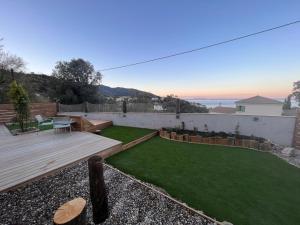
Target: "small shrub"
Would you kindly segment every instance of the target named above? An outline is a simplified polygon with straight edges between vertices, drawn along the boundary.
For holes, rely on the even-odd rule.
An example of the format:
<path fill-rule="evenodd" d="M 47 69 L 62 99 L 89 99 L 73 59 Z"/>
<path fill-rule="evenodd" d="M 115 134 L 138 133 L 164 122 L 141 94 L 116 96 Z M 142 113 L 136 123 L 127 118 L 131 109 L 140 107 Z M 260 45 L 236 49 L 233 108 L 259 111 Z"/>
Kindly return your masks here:
<path fill-rule="evenodd" d="M 228 134 L 222 131 L 218 133 L 218 137 L 219 136 L 223 138 L 227 138 L 225 137 L 230 136 Z"/>
<path fill-rule="evenodd" d="M 16 119 L 19 124 L 21 130 L 23 133 L 26 129 L 27 123 L 29 116 L 30 112 L 29 107 L 29 98 L 27 93 L 24 89 L 22 85 L 17 83 L 18 82 L 14 81 L 10 84 L 10 88 L 8 94 L 8 95 L 13 105 L 16 112 Z"/>
<path fill-rule="evenodd" d="M 204 131 L 207 132 L 208 132 L 208 125 L 206 124 L 204 124 Z"/>
<path fill-rule="evenodd" d="M 195 135 L 198 133 L 198 128 L 197 127 L 193 127 L 194 136 Z"/>
<path fill-rule="evenodd" d="M 181 128 L 183 132 L 185 129 L 185 122 L 183 120 L 181 123 Z"/>
<path fill-rule="evenodd" d="M 240 130 L 239 132 L 240 126 L 238 122 L 235 128 L 235 136 L 236 138 L 240 138 Z"/>
<path fill-rule="evenodd" d="M 124 114 L 127 113 L 127 106 L 126 101 L 123 101 L 122 110 Z"/>

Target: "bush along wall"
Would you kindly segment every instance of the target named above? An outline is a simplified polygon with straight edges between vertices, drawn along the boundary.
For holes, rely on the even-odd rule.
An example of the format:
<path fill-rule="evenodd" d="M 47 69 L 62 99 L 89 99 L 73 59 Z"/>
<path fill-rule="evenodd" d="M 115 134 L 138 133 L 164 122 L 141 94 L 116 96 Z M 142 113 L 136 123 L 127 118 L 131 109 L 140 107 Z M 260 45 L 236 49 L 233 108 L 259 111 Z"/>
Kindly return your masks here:
<path fill-rule="evenodd" d="M 264 151 L 272 151 L 272 143 L 269 141 L 263 138 L 252 136 L 230 134 L 223 132 L 205 132 L 195 131 L 183 130 L 179 130 L 172 128 L 162 128 L 159 133 L 160 137 L 169 139 L 174 140 L 186 142 L 197 143 L 217 145 L 234 146 L 254 149 Z"/>

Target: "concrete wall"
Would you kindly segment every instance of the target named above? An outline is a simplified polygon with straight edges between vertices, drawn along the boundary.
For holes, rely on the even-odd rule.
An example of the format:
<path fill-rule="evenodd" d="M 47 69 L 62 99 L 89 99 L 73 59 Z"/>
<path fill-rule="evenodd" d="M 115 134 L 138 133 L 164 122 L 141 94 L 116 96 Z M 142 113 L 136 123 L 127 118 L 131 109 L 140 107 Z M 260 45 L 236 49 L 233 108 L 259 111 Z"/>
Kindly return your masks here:
<path fill-rule="evenodd" d="M 157 129 L 164 127 L 171 127 L 180 126 L 182 121 L 184 121 L 186 129 L 193 130 L 194 127 L 197 127 L 199 131 L 204 131 L 205 124 L 207 124 L 208 130 L 217 132 L 221 131 L 234 133 L 237 124 L 239 124 L 239 130 L 241 135 L 252 135 L 269 139 L 275 143 L 283 145 L 292 145 L 296 117 L 272 116 L 252 116 L 246 115 L 224 114 L 212 114 L 190 113 L 184 113 L 180 114 L 180 118 L 176 120 L 176 115 L 172 113 L 127 113 L 125 118 L 122 113 L 111 113 L 69 113 L 67 114 L 84 115 L 92 119 L 111 120 L 116 125 L 139 127 Z"/>
<path fill-rule="evenodd" d="M 237 114 L 250 115 L 256 115 L 277 116 L 281 116 L 283 111 L 282 108 L 283 105 L 281 104 L 239 104 L 236 106 L 244 106 L 245 108 L 245 112 L 236 111 Z"/>

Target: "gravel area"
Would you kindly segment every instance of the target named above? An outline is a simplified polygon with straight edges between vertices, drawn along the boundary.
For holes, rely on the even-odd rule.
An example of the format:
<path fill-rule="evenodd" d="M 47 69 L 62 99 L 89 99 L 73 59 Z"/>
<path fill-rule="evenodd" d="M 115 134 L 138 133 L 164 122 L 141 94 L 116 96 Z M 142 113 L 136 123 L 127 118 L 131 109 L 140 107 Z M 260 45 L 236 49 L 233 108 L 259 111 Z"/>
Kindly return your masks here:
<path fill-rule="evenodd" d="M 62 170 L 56 175 L 45 177 L 26 186 L 24 186 L 13 191 L 4 192 L 0 193 L 0 206 L 1 210 L 0 217 L 0 225 L 47 224 L 52 224 L 52 220 L 54 212 L 60 205 L 76 197 L 82 197 L 88 201 L 87 215 L 89 224 L 95 224 L 92 222 L 91 205 L 89 198 L 89 188 L 87 162 L 83 161 L 73 166 Z M 106 186 L 108 190 L 108 197 L 110 212 L 110 216 L 103 224 L 125 225 L 126 224 L 161 224 L 165 225 L 172 224 L 194 224 L 207 225 L 213 223 L 195 213 L 190 211 L 178 204 L 152 190 L 125 176 L 121 173 L 104 165 L 105 170 L 104 174 Z"/>

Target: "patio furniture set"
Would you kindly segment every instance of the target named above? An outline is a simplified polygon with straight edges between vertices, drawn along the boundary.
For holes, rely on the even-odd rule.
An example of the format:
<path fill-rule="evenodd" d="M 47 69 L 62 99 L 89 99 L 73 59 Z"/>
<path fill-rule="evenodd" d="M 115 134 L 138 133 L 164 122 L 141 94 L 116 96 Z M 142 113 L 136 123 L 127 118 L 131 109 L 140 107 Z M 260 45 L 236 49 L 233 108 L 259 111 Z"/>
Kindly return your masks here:
<path fill-rule="evenodd" d="M 36 115 L 35 118 L 37 120 L 38 124 L 38 128 L 39 130 L 41 126 L 46 125 L 53 125 L 54 132 L 57 132 L 61 130 L 67 131 L 68 129 L 70 133 L 72 129 L 72 124 L 76 122 L 69 117 L 54 117 L 53 119 L 45 118 L 40 115 Z"/>

